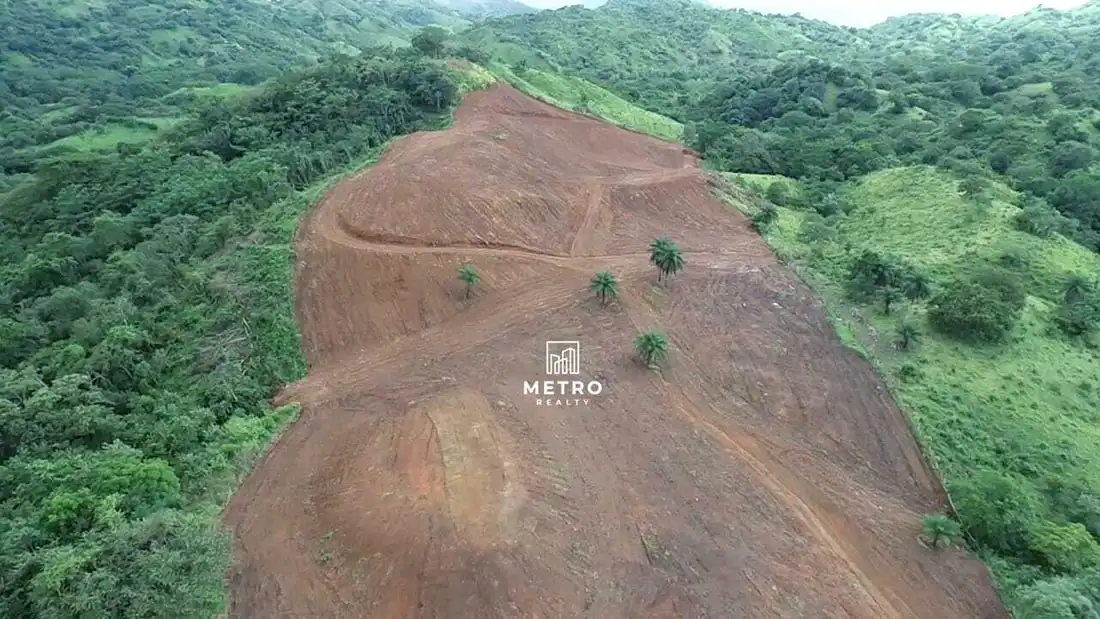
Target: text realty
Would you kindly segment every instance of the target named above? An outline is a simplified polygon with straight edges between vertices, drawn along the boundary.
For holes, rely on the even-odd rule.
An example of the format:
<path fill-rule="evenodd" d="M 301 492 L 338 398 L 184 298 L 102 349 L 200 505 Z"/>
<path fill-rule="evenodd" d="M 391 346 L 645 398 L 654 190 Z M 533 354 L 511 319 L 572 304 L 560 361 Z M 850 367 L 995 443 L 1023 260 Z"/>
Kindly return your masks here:
<path fill-rule="evenodd" d="M 542 381 L 524 381 L 523 391 L 524 395 L 537 395 L 536 405 L 545 406 L 569 406 L 588 405 L 590 401 L 586 398 L 570 398 L 565 396 L 595 396 L 601 394 L 603 387 L 600 381 L 592 381 L 586 382 L 577 380 L 573 381 L 561 380 L 546 380 Z"/>

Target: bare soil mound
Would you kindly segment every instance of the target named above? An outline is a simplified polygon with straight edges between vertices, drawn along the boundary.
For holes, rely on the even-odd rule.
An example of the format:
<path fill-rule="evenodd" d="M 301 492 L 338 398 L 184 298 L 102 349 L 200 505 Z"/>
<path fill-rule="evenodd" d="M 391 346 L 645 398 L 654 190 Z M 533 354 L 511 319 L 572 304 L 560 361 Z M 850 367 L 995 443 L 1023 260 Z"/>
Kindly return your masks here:
<path fill-rule="evenodd" d="M 943 493 L 922 459 L 905 423 L 870 367 L 840 342 L 807 289 L 777 261 L 744 219 L 712 198 L 707 177 L 683 148 L 569 114 L 500 85 L 467 97 L 451 130 L 403 138 L 376 166 L 338 185 L 303 222 L 298 239 L 298 310 L 311 374 L 280 397 L 304 403 L 303 414 L 236 493 L 225 518 L 236 534 L 233 617 L 499 618 L 916 617 L 933 619 L 1007 617 L 981 564 L 958 551 L 927 550 L 917 541 L 920 514 L 942 509 Z M 564 378 L 601 383 L 601 393 L 549 397 L 525 393 L 524 383 L 547 380 L 546 341 L 577 341 L 580 346 L 579 374 Z M 666 233 L 685 249 L 686 271 L 660 286 L 648 261 L 648 243 Z M 632 338 L 646 328 L 667 332 L 673 346 L 665 369 L 654 373 L 632 360 Z M 619 300 L 602 308 L 586 289 L 592 272 L 611 269 L 623 282 Z M 475 296 L 466 301 L 455 269 L 465 261 L 475 265 L 484 277 Z"/>

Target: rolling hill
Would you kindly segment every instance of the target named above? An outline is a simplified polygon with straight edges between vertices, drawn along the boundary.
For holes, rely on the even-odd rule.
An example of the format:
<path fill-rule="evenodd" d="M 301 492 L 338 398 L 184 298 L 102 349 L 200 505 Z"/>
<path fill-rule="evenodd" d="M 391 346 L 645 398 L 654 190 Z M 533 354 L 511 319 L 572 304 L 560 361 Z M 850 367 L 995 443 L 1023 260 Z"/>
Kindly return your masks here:
<path fill-rule="evenodd" d="M 0 166 L 10 173 L 30 171 L 45 145 L 63 149 L 101 149 L 144 140 L 209 97 L 241 92 L 296 67 L 307 66 L 334 53 L 349 53 L 379 45 L 405 46 L 417 28 L 434 24 L 453 30 L 467 27 L 475 17 L 526 11 L 519 2 L 452 2 L 440 5 L 427 0 L 310 0 L 210 2 L 199 0 L 72 2 L 57 0 L 34 0 L 0 4 L 0 103 L 7 113 L 0 120 Z"/>
<path fill-rule="evenodd" d="M 16 617 L 207 617 L 226 611 L 230 543 L 214 526 L 240 475 L 298 411 L 268 404 L 277 391 L 307 406 L 289 441 L 314 457 L 305 465 L 278 448 L 236 498 L 238 578 L 230 583 L 238 609 L 367 608 L 376 593 L 399 612 L 427 598 L 455 613 L 544 600 L 548 614 L 682 615 L 702 609 L 874 616 L 1002 616 L 977 555 L 992 569 L 1000 596 L 1019 619 L 1084 619 L 1100 613 L 1100 463 L 1096 450 L 1100 332 L 1100 38 L 1100 1 L 1068 12 L 1042 10 L 1007 19 L 912 14 L 864 30 L 673 0 L 612 0 L 602 7 L 533 12 L 512 2 L 110 0 L 33 0 L 0 4 L 0 223 L 0 615 Z M 597 418 L 540 417 L 507 394 L 503 380 L 538 370 L 527 347 L 544 328 L 582 331 L 626 406 L 602 402 Z M 659 287 L 646 280 L 645 241 L 665 231 L 685 245 L 687 269 Z M 671 336 L 664 376 L 629 362 L 633 330 L 661 328 Z M 595 268 L 620 273 L 622 302 L 601 313 L 587 293 Z M 459 258 L 478 260 L 485 296 L 457 294 Z M 439 51 L 405 46 L 424 24 L 452 30 Z M 401 587 L 360 587 L 389 577 L 374 552 L 410 553 L 399 560 Z M 545 107 L 499 85 L 460 109 L 460 99 L 496 79 L 575 114 Z M 751 556 L 783 592 L 757 587 L 752 570 L 721 580 Z M 320 226 L 292 249 L 299 218 L 320 200 Z M 363 496 L 401 541 L 394 545 L 363 519 Z M 331 285 L 293 288 L 294 268 L 323 274 Z M 378 161 L 392 140 L 407 135 L 361 183 L 341 176 Z M 916 443 L 946 485 L 949 501 L 918 457 Z M 468 590 L 463 570 L 492 575 Z M 309 440 L 313 430 L 330 437 L 336 453 Z M 472 386 L 480 375 L 500 380 L 485 391 Z M 316 595 L 330 581 L 343 595 Z"/>

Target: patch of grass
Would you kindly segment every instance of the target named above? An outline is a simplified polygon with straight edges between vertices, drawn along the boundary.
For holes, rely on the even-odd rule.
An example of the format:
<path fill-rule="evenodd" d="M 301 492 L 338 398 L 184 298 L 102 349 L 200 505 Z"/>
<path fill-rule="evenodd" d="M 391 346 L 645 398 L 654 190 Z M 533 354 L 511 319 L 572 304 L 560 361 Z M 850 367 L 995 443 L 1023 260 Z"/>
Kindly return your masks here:
<path fill-rule="evenodd" d="M 452 61 L 451 65 L 457 72 L 457 82 L 461 93 L 466 94 L 470 92 L 487 88 L 497 81 L 497 77 L 487 69 L 477 64 L 466 61 Z"/>
<path fill-rule="evenodd" d="M 177 117 L 143 117 L 136 120 L 143 122 L 150 123 L 157 126 L 160 129 L 165 129 L 175 125 L 184 119 Z"/>
<path fill-rule="evenodd" d="M 102 127 L 57 140 L 46 147 L 67 147 L 82 151 L 108 150 L 113 148 L 120 143 L 140 144 L 150 139 L 158 132 L 153 129 L 139 126 L 107 125 Z"/>
<path fill-rule="evenodd" d="M 863 238 L 876 247 L 887 250 L 937 273 L 947 275 L 955 263 L 965 254 L 972 251 L 990 251 L 1013 230 L 1010 217 L 1017 209 L 1011 205 L 995 200 L 992 205 L 984 208 L 958 194 L 956 181 L 930 167 L 915 167 L 884 170 L 868 175 L 845 192 L 845 197 L 853 206 L 852 215 L 845 224 L 845 235 L 856 240 Z"/>
<path fill-rule="evenodd" d="M 197 34 L 193 29 L 185 27 L 178 27 L 176 28 L 155 30 L 150 33 L 149 38 L 150 42 L 154 44 L 165 45 L 176 45 L 190 38 L 195 38 Z"/>
<path fill-rule="evenodd" d="M 320 560 L 323 564 L 327 564 L 331 562 L 333 558 L 332 540 L 334 535 L 333 531 L 326 532 L 321 541 Z"/>
<path fill-rule="evenodd" d="M 1051 82 L 1042 82 L 1038 83 L 1030 83 L 1021 85 L 1015 90 L 1019 93 L 1028 96 L 1034 96 L 1053 93 L 1053 86 Z"/>
<path fill-rule="evenodd" d="M 220 83 L 214 86 L 202 87 L 186 87 L 178 89 L 163 98 L 170 101 L 205 98 L 226 99 L 244 96 L 254 91 L 258 87 L 234 83 Z"/>
<path fill-rule="evenodd" d="M 661 115 L 640 108 L 602 88 L 581 78 L 546 72 L 535 69 L 526 69 L 519 74 L 501 64 L 494 64 L 489 67 L 493 73 L 527 94 L 556 106 L 589 114 L 616 125 L 669 141 L 678 141 L 682 138 L 683 127 L 681 123 Z"/>
<path fill-rule="evenodd" d="M 1100 265 L 1096 255 L 1062 236 L 1042 239 L 1016 230 L 1013 219 L 1020 209 L 999 197 L 1011 197 L 1012 192 L 1003 186 L 995 186 L 992 192 L 996 196 L 987 207 L 963 198 L 956 189 L 957 180 L 931 167 L 919 166 L 884 170 L 868 175 L 845 191 L 845 199 L 854 206 L 842 229 L 842 239 L 857 245 L 894 254 L 924 268 L 935 277 L 946 278 L 956 275 L 959 263 L 980 264 L 996 263 L 1007 253 L 1024 258 L 1025 264 L 1013 268 L 1031 294 L 1053 302 L 1061 297 L 1061 281 L 1070 273 L 1095 273 Z"/>
<path fill-rule="evenodd" d="M 1051 480 L 1083 482 L 1100 478 L 1100 352 L 1062 338 L 1051 326 L 1050 317 L 1067 273 L 1100 273 L 1100 256 L 1062 237 L 1040 239 L 1016 231 L 1011 222 L 1017 207 L 997 199 L 984 209 L 958 195 L 954 177 L 926 166 L 879 171 L 846 188 L 845 197 L 854 206 L 848 215 L 833 222 L 837 233 L 832 239 L 808 243 L 800 232 L 804 223 L 816 216 L 808 211 L 780 208 L 780 216 L 763 237 L 822 297 L 836 331 L 846 345 L 861 352 L 877 368 L 912 423 L 916 435 L 949 488 L 982 467 L 1016 475 L 1041 490 Z M 876 305 L 856 305 L 843 295 L 849 261 L 863 249 L 898 255 L 930 273 L 937 285 L 990 261 L 1009 248 L 1023 256 L 1025 265 L 1014 267 L 1029 295 L 1025 310 L 1007 342 L 997 346 L 969 346 L 938 336 L 926 321 L 923 304 L 915 303 L 888 316 Z M 890 344 L 901 314 L 908 313 L 925 334 L 916 350 L 902 353 Z M 989 562 L 1003 585 L 1016 577 L 1011 562 L 999 560 Z M 751 185 L 760 178 L 725 175 L 730 181 Z M 994 187 L 996 196 L 1011 194 L 1005 187 Z M 730 202 L 747 213 L 754 207 Z"/>
<path fill-rule="evenodd" d="M 802 190 L 801 183 L 794 179 L 780 175 L 740 173 L 723 173 L 724 177 L 738 185 L 749 189 L 763 198 L 772 184 L 779 183 L 785 186 L 789 195 L 793 196 L 799 196 Z"/>

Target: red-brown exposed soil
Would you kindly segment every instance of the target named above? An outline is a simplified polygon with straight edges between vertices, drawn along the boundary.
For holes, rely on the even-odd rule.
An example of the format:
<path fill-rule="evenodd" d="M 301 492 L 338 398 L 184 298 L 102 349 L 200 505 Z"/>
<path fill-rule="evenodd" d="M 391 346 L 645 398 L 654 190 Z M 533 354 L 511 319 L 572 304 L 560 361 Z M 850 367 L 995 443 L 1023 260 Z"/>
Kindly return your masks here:
<path fill-rule="evenodd" d="M 707 176 L 683 148 L 564 112 L 500 85 L 466 98 L 451 129 L 398 140 L 378 165 L 338 185 L 303 222 L 296 243 L 298 309 L 310 374 L 280 397 L 304 404 L 303 413 L 241 487 L 225 515 L 236 536 L 232 615 L 241 617 L 490 618 L 659 618 L 820 617 L 966 619 L 1007 617 L 981 564 L 956 550 L 932 551 L 918 543 L 919 515 L 942 509 L 942 491 L 922 459 L 903 418 L 870 367 L 838 340 L 817 300 L 774 257 L 742 216 L 713 199 Z M 581 379 L 603 381 L 604 391 L 578 406 L 539 405 L 522 383 L 543 379 L 546 340 L 581 341 Z M 667 285 L 656 285 L 647 245 L 665 233 L 681 245 L 688 266 Z M 653 372 L 632 359 L 632 337 L 652 327 L 667 332 L 672 345 L 664 370 Z M 593 272 L 612 269 L 623 283 L 619 300 L 601 308 L 587 288 Z M 485 278 L 468 301 L 455 272 L 464 261 L 476 266 Z"/>

